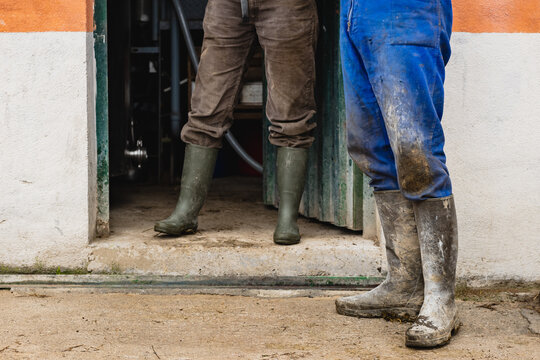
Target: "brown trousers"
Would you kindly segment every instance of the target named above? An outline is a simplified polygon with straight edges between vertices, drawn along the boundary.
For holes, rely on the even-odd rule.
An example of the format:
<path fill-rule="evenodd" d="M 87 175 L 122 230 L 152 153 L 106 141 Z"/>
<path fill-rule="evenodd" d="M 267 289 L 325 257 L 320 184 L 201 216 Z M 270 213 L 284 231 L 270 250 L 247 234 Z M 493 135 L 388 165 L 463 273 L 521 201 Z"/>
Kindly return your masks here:
<path fill-rule="evenodd" d="M 318 19 L 315 0 L 249 0 L 250 10 L 250 20 L 243 23 L 240 0 L 209 0 L 204 20 L 204 38 L 199 70 L 192 98 L 192 110 L 189 115 L 189 119 L 182 131 L 182 140 L 187 143 L 214 148 L 221 148 L 223 134 L 231 127 L 233 111 L 241 90 L 241 83 L 256 36 L 264 51 L 268 93 L 266 108 L 266 114 L 271 123 L 269 141 L 276 146 L 308 148 L 313 141 L 312 131 L 316 125 L 313 120 L 316 110 L 314 91 L 315 75 L 315 53 L 318 31 Z"/>

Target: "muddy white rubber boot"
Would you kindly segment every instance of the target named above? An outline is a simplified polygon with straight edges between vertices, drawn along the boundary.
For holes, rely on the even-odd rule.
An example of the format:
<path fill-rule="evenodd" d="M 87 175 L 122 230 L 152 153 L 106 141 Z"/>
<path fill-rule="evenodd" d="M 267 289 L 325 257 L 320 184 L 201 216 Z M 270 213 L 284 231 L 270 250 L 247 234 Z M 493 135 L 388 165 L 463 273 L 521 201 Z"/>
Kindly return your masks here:
<path fill-rule="evenodd" d="M 453 334 L 457 331 L 460 325 L 454 298 L 455 294 L 455 283 L 458 246 L 457 221 L 453 196 L 440 199 L 432 199 L 415 203 L 414 207 L 419 237 L 425 286 L 424 289 L 425 299 L 417 320 L 406 332 L 406 345 L 412 347 L 430 348 L 442 345 L 448 342 Z"/>
<path fill-rule="evenodd" d="M 366 293 L 355 296 L 341 298 L 336 301 L 336 309 L 339 314 L 360 317 L 381 317 L 406 321 L 414 321 L 421 307 L 423 300 L 423 282 L 419 243 L 413 207 L 413 203 L 405 198 L 399 191 L 375 192 L 375 197 L 386 242 L 386 250 L 388 265 L 388 272 L 386 280 L 376 288 Z"/>

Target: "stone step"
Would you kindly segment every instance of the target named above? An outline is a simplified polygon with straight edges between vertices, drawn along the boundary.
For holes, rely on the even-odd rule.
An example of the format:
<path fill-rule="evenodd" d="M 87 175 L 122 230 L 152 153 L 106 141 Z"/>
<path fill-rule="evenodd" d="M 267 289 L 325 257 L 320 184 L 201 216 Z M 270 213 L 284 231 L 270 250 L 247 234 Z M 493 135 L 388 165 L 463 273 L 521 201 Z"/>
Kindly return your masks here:
<path fill-rule="evenodd" d="M 382 262 L 381 249 L 375 242 L 362 238 L 361 233 L 300 217 L 299 223 L 302 235 L 302 243 L 292 246 L 278 246 L 273 243 L 272 236 L 277 217 L 277 211 L 262 204 L 260 193 L 260 179 L 236 179 L 226 178 L 215 180 L 207 202 L 200 215 L 198 233 L 178 238 L 157 235 L 153 230 L 154 221 L 167 217 L 175 205 L 178 189 L 173 188 L 125 186 L 117 190 L 111 211 L 111 237 L 91 243 L 88 268 L 91 272 L 149 275 L 167 275 L 221 277 L 245 276 L 252 277 L 274 277 L 309 276 L 382 278 Z"/>

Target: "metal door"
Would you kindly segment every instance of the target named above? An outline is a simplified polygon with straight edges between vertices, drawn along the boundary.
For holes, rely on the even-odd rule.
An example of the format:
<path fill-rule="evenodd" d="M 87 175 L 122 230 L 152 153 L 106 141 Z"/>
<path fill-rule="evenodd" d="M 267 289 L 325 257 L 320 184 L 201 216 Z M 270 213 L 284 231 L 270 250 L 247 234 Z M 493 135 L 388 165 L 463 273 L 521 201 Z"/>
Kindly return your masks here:
<path fill-rule="evenodd" d="M 375 221 L 373 196 L 368 184 L 369 179 L 357 168 L 348 155 L 347 150 L 345 122 L 345 110 L 341 66 L 339 51 L 339 2 L 319 0 L 320 34 L 317 55 L 317 86 L 316 93 L 318 105 L 316 139 L 310 151 L 308 171 L 308 177 L 300 211 L 302 215 L 339 226 L 355 230 L 363 230 L 365 237 L 375 237 Z M 268 142 L 268 126 L 264 126 L 264 203 L 277 206 L 278 196 L 276 181 L 276 148 Z"/>

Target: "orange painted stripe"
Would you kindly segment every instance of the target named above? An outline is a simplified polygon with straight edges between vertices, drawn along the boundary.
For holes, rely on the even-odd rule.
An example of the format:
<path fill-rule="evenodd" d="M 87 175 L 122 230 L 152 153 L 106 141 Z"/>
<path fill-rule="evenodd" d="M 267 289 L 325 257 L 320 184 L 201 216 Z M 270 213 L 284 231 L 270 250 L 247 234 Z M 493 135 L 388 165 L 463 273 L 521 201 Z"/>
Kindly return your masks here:
<path fill-rule="evenodd" d="M 482 32 L 489 33 L 540 33 L 540 0 L 453 0 L 454 18 L 454 32 L 465 32 L 478 33 Z"/>
<path fill-rule="evenodd" d="M 0 0 L 0 32 L 45 32 L 49 31 L 70 32 L 89 32 L 93 31 L 93 10 L 94 0 Z"/>
<path fill-rule="evenodd" d="M 0 0 L 0 32 L 35 32 L 58 31 L 93 31 L 93 6 L 94 0 Z M 540 33 L 540 0 L 453 0 L 454 14 L 454 31 L 463 32 L 514 33 L 518 32 L 533 33 Z"/>

